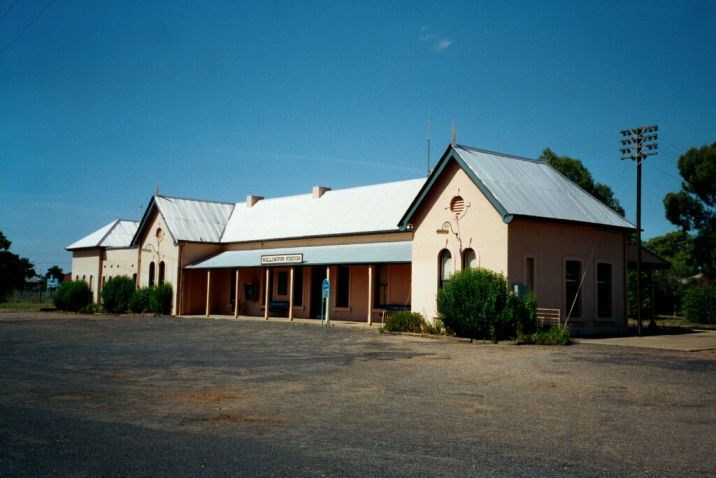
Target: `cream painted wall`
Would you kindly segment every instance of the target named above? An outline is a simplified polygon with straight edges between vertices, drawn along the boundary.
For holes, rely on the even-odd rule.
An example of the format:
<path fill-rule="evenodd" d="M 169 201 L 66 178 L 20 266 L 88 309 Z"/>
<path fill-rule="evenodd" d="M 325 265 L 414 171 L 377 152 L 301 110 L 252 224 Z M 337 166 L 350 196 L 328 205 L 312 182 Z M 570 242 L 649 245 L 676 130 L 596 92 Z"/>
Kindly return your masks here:
<path fill-rule="evenodd" d="M 163 219 L 155 210 L 150 217 L 144 234 L 140 237 L 138 250 L 139 258 L 139 287 L 145 287 L 149 285 L 149 265 L 154 261 L 155 267 L 154 285 L 158 284 L 160 262 L 165 262 L 165 275 L 164 282 L 172 285 L 173 299 L 172 314 L 176 314 L 178 306 L 178 259 L 179 247 L 175 245 Z"/>
<path fill-rule="evenodd" d="M 126 276 L 132 278 L 137 271 L 137 248 L 123 248 L 121 249 L 108 249 L 104 251 L 104 259 L 102 262 L 102 286 L 108 280 L 113 277 L 122 276 Z"/>
<path fill-rule="evenodd" d="M 437 316 L 436 299 L 439 276 L 438 256 L 442 249 L 448 249 L 452 255 L 453 271 L 462 270 L 462 251 L 471 247 L 476 253 L 479 266 L 501 273 L 507 273 L 507 226 L 500 215 L 474 184 L 467 174 L 453 160 L 448 164 L 413 220 L 414 235 L 412 249 L 412 310 L 420 313 L 430 320 Z M 461 196 L 467 206 L 463 215 L 456 219 L 450 210 L 450 202 L 456 196 Z M 436 232 L 447 222 L 459 235 L 462 245 L 451 231 L 444 235 Z"/>
<path fill-rule="evenodd" d="M 532 256 L 535 260 L 535 293 L 539 307 L 560 308 L 564 318 L 570 308 L 565 303 L 565 260 L 577 260 L 581 262 L 584 279 L 582 287 L 582 317 L 574 320 L 575 324 L 586 326 L 596 326 L 611 322 L 617 325 L 625 325 L 624 297 L 625 291 L 625 232 L 612 229 L 600 229 L 594 226 L 551 222 L 525 218 L 516 218 L 509 224 L 509 265 L 508 278 L 511 283 L 523 283 L 525 279 L 525 257 Z M 596 285 L 596 265 L 599 262 L 612 264 L 612 319 L 597 319 Z"/>
<path fill-rule="evenodd" d="M 98 248 L 92 248 L 88 249 L 73 250 L 72 267 L 72 280 L 84 280 L 89 286 L 93 295 L 93 302 L 97 303 L 99 300 L 99 279 L 101 272 L 101 265 L 102 249 Z"/>

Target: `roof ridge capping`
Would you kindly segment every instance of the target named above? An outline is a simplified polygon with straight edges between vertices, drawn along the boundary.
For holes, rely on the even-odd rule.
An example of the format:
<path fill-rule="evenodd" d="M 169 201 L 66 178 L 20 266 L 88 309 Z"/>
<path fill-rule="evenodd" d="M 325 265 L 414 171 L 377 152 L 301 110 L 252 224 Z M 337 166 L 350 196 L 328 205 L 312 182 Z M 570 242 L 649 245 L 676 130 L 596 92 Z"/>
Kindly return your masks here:
<path fill-rule="evenodd" d="M 457 149 L 461 149 L 483 153 L 506 158 L 519 160 L 526 161 L 534 163 L 543 164 L 549 164 L 546 161 L 539 159 L 525 157 L 512 154 L 499 152 L 480 148 L 457 144 L 455 147 Z"/>
<path fill-rule="evenodd" d="M 216 204 L 233 205 L 237 204 L 237 202 L 227 201 L 223 201 L 204 199 L 199 199 L 177 196 L 157 195 L 153 197 L 169 200 L 179 200 L 197 202 Z"/>

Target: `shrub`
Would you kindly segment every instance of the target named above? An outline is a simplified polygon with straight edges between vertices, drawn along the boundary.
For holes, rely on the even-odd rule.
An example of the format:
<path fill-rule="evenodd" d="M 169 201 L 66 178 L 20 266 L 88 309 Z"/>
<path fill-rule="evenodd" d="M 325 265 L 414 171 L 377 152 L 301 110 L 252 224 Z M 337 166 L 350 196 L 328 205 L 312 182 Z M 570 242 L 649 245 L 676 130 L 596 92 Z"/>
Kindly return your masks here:
<path fill-rule="evenodd" d="M 437 299 L 438 312 L 446 328 L 459 336 L 475 339 L 489 339 L 495 341 L 516 336 L 518 329 L 525 332 L 534 330 L 536 319 L 536 303 L 530 293 L 525 299 L 520 297 L 511 291 L 503 275 L 483 269 L 465 269 L 453 275 L 438 292 Z"/>
<path fill-rule="evenodd" d="M 556 326 L 551 327 L 528 334 L 519 336 L 517 342 L 519 344 L 552 345 L 570 345 L 573 343 L 570 337 L 568 327 Z"/>
<path fill-rule="evenodd" d="M 103 305 L 106 312 L 119 314 L 127 312 L 130 300 L 134 293 L 136 288 L 135 281 L 127 276 L 117 276 L 107 280 L 101 291 L 101 296 Z"/>
<path fill-rule="evenodd" d="M 97 304 L 93 304 L 91 303 L 79 309 L 79 312 L 85 314 L 94 314 L 101 311 L 101 309 Z"/>
<path fill-rule="evenodd" d="M 134 313 L 143 313 L 149 311 L 150 298 L 152 294 L 153 287 L 144 287 L 134 291 L 129 301 L 128 306 L 130 311 Z"/>
<path fill-rule="evenodd" d="M 399 311 L 387 317 L 384 324 L 381 328 L 381 331 L 396 332 L 407 332 L 420 333 L 423 329 L 425 321 L 422 315 L 416 312 L 404 311 Z"/>
<path fill-rule="evenodd" d="M 86 307 L 92 303 L 92 293 L 85 281 L 64 281 L 55 292 L 53 300 L 55 306 L 60 310 L 76 312 Z"/>
<path fill-rule="evenodd" d="M 422 325 L 423 329 L 421 330 L 425 333 L 435 335 L 441 335 L 445 333 L 445 328 L 443 322 L 440 318 L 436 318 L 431 322 L 425 320 Z"/>
<path fill-rule="evenodd" d="M 683 307 L 686 317 L 689 321 L 697 323 L 712 324 L 716 323 L 716 284 L 701 283 L 690 288 L 685 292 L 683 303 Z"/>
<path fill-rule="evenodd" d="M 155 314 L 167 315 L 171 313 L 172 303 L 172 289 L 171 285 L 166 283 L 152 288 L 152 292 L 149 299 L 149 311 Z"/>

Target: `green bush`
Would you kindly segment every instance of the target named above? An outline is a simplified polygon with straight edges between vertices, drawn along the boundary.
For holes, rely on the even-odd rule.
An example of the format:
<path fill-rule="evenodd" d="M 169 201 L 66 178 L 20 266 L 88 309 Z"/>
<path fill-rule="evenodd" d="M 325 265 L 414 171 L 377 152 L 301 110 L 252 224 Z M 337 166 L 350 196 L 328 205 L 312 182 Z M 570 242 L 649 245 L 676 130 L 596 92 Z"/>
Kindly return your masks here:
<path fill-rule="evenodd" d="M 119 314 L 127 312 L 130 300 L 135 292 L 136 286 L 134 280 L 127 276 L 117 276 L 107 280 L 102 289 L 101 295 L 103 306 L 106 312 L 111 313 Z"/>
<path fill-rule="evenodd" d="M 381 327 L 381 331 L 394 332 L 408 332 L 419 333 L 423 331 L 425 320 L 421 314 L 415 312 L 405 311 L 400 311 L 386 317 L 384 325 Z"/>
<path fill-rule="evenodd" d="M 128 306 L 131 312 L 140 314 L 149 311 L 150 302 L 150 298 L 153 292 L 154 287 L 144 287 L 134 291 L 129 301 Z"/>
<path fill-rule="evenodd" d="M 152 288 L 153 289 L 149 299 L 149 311 L 155 314 L 168 315 L 171 313 L 172 303 L 172 289 L 171 285 L 166 283 Z"/>
<path fill-rule="evenodd" d="M 92 293 L 85 281 L 64 281 L 55 292 L 53 300 L 55 307 L 61 310 L 76 312 L 86 307 L 92 303 Z"/>
<path fill-rule="evenodd" d="M 443 335 L 445 332 L 445 327 L 442 320 L 439 318 L 435 318 L 432 322 L 425 320 L 422 325 L 423 327 L 422 331 L 425 333 L 435 335 Z"/>
<path fill-rule="evenodd" d="M 503 275 L 484 269 L 465 269 L 453 275 L 438 292 L 437 299 L 438 312 L 446 328 L 459 336 L 475 339 L 489 339 L 494 341 L 516 337 L 518 330 L 525 334 L 534 331 L 536 321 L 536 303 L 531 293 L 522 299 L 511 291 Z"/>
<path fill-rule="evenodd" d="M 570 337 L 569 331 L 567 327 L 558 326 L 554 326 L 528 334 L 519 335 L 517 342 L 519 344 L 552 345 L 570 345 L 573 343 Z"/>
<path fill-rule="evenodd" d="M 691 287 L 685 292 L 683 302 L 683 307 L 686 317 L 689 321 L 697 323 L 712 324 L 716 324 L 716 284 L 703 283 Z"/>

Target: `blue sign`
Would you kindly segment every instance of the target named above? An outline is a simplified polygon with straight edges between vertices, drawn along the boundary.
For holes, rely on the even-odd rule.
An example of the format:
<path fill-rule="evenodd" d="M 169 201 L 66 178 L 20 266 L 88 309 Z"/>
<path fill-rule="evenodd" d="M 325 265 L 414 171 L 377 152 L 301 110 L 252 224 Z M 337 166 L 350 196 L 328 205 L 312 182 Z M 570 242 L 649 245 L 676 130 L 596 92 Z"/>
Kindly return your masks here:
<path fill-rule="evenodd" d="M 55 276 L 50 276 L 50 277 L 47 281 L 47 290 L 59 288 L 59 279 L 54 277 Z"/>
<path fill-rule="evenodd" d="M 326 299 L 330 297 L 330 282 L 327 278 L 322 281 L 322 299 Z"/>

